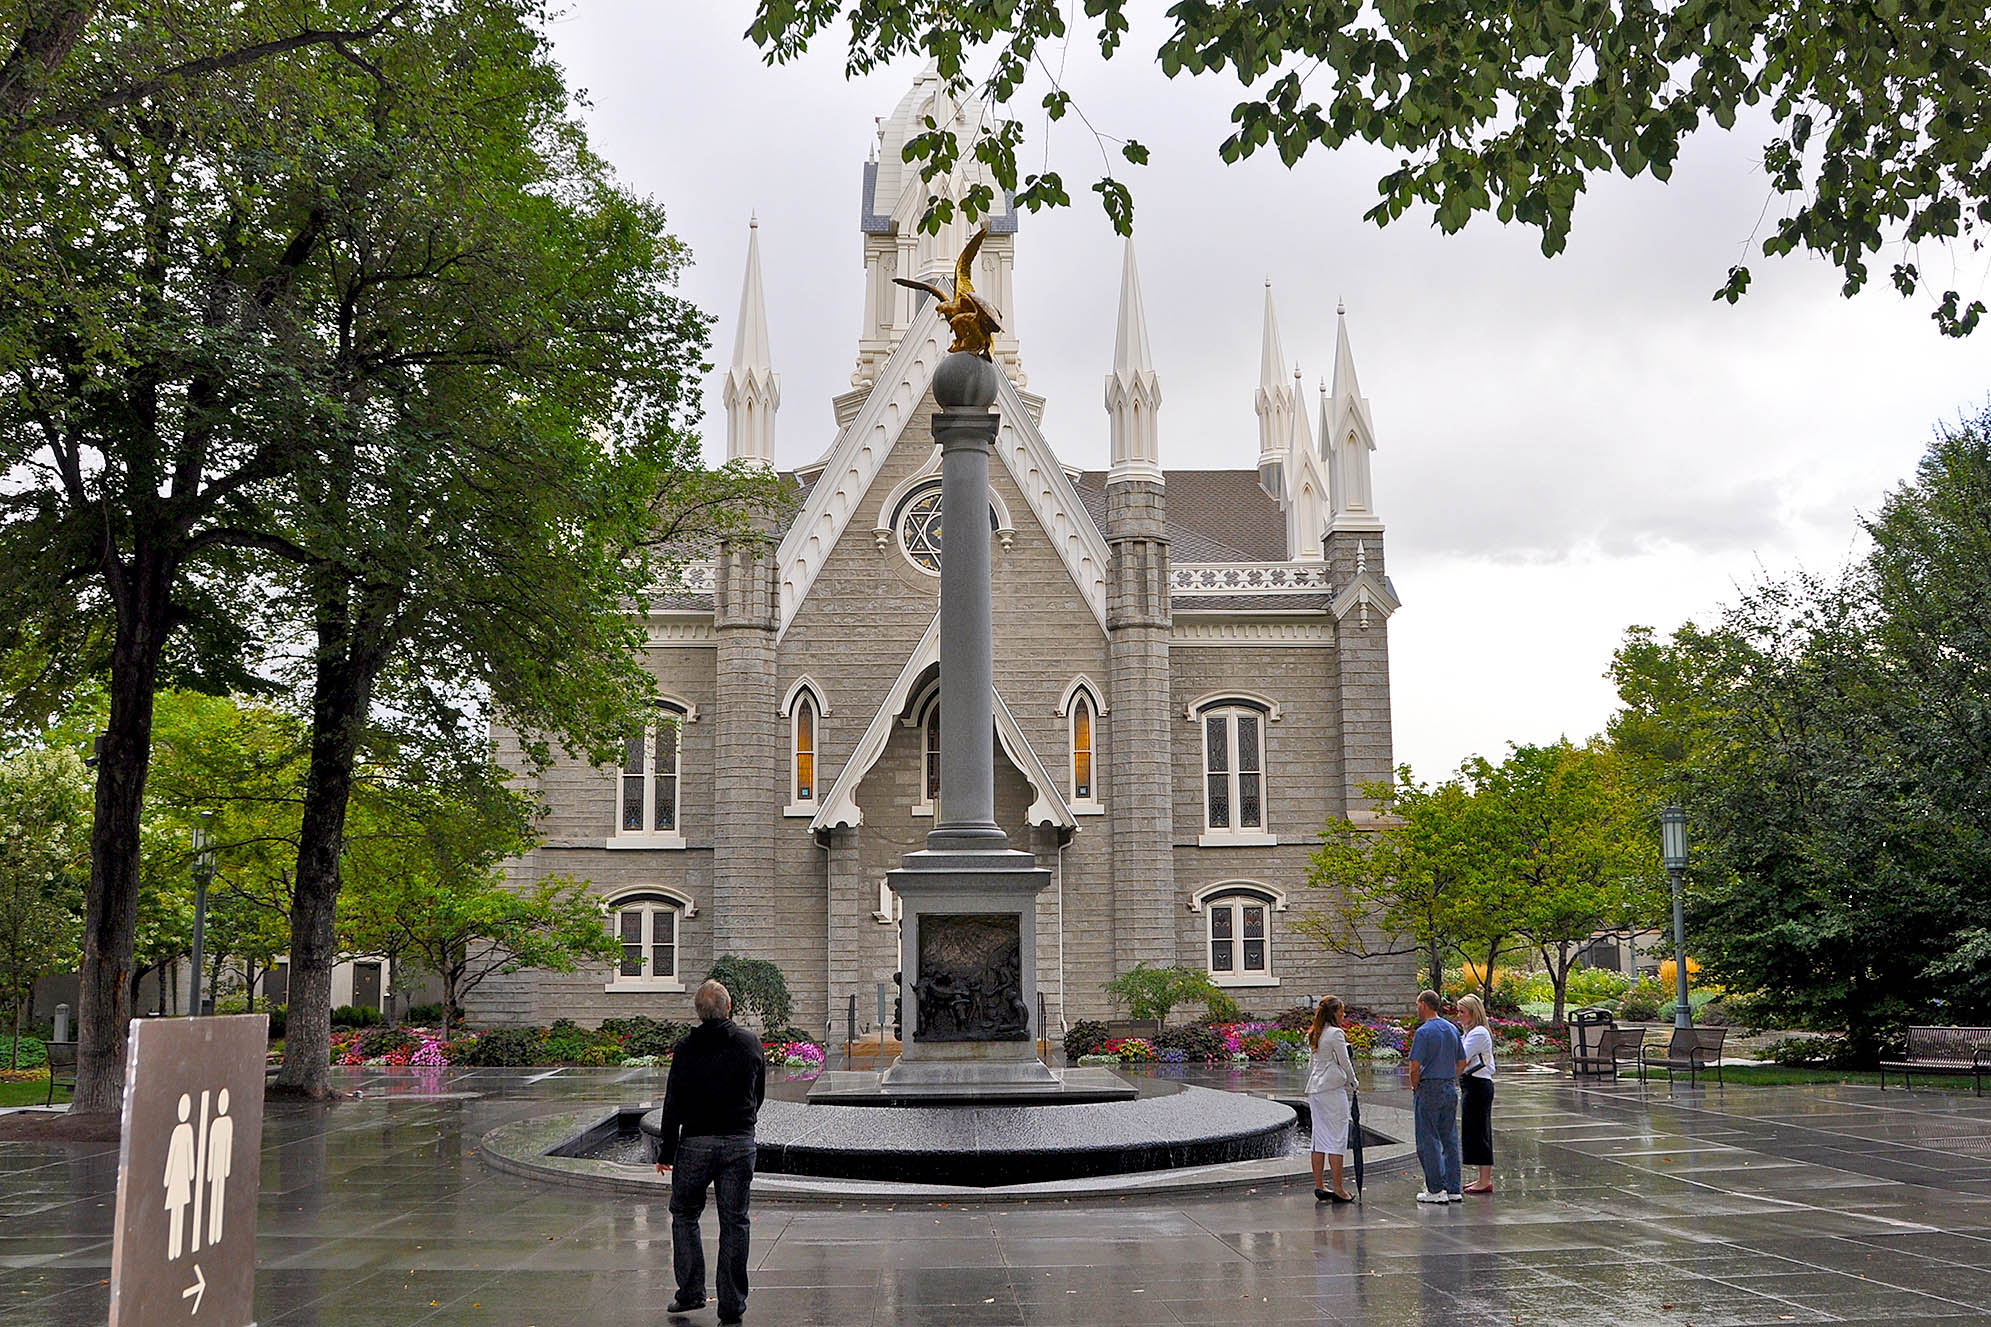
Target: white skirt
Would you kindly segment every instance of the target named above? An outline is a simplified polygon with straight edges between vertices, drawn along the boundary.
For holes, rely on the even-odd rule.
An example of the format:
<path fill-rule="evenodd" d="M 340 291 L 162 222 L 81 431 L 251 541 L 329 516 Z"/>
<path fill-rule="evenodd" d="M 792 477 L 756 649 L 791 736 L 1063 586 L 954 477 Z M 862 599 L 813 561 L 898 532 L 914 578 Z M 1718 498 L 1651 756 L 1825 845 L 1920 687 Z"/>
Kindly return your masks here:
<path fill-rule="evenodd" d="M 1311 1151 L 1324 1154 L 1346 1154 L 1350 1117 L 1350 1097 L 1346 1088 L 1332 1088 L 1308 1095 L 1311 1118 Z"/>

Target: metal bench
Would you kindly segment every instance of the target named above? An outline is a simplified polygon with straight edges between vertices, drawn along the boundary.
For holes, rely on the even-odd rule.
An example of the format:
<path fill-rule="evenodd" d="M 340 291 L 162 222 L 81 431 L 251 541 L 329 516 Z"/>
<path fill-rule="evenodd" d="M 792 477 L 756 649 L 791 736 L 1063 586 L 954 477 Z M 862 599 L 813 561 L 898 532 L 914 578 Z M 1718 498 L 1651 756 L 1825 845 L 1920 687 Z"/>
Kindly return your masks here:
<path fill-rule="evenodd" d="M 1572 1037 L 1571 1074 L 1609 1074 L 1615 1081 L 1621 1061 L 1638 1060 L 1645 1037 L 1645 1029 L 1637 1027 L 1612 1026 L 1601 1029 L 1601 1042 L 1593 1048 L 1579 1051 Z"/>
<path fill-rule="evenodd" d="M 1911 1072 L 1973 1075 L 1975 1093 L 1981 1096 L 1983 1075 L 1991 1068 L 1991 1027 L 1929 1026 L 1908 1028 L 1906 1057 L 1899 1060 L 1882 1060 L 1880 1084 L 1884 1091 L 1888 1070 L 1899 1071 L 1904 1088 L 1909 1085 Z"/>
<path fill-rule="evenodd" d="M 1687 1070 L 1693 1083 L 1699 1072 L 1712 1068 L 1721 1082 L 1720 1058 L 1727 1031 L 1726 1027 L 1705 1027 L 1679 1028 L 1675 1027 L 1665 1048 L 1642 1048 L 1639 1053 L 1640 1081 L 1644 1082 L 1648 1068 L 1666 1068 L 1670 1080 L 1679 1069 Z"/>
<path fill-rule="evenodd" d="M 46 1104 L 52 1104 L 54 1090 L 59 1079 L 74 1091 L 77 1079 L 77 1041 L 45 1041 L 46 1061 L 49 1072 L 49 1088 Z"/>

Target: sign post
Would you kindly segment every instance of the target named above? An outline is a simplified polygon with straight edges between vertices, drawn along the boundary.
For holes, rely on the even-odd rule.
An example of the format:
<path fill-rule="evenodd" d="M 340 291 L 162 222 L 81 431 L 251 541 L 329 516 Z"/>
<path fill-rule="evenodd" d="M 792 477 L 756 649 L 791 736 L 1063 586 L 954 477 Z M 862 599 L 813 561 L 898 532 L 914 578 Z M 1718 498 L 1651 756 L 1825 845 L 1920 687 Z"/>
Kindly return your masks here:
<path fill-rule="evenodd" d="M 253 1290 L 267 1032 L 267 1015 L 141 1020 L 132 1024 L 123 1111 L 108 1327 L 254 1327 Z"/>

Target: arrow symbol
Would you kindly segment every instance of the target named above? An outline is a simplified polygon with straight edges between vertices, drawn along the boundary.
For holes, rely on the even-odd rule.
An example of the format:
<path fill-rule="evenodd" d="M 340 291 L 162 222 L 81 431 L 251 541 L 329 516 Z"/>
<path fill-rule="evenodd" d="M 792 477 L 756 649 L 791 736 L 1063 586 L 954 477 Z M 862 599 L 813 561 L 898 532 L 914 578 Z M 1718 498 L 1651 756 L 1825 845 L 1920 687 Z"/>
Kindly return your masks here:
<path fill-rule="evenodd" d="M 191 1297 L 194 1301 L 192 1312 L 197 1314 L 201 1304 L 206 1284 L 205 1279 L 199 1264 L 194 1264 L 195 1283 L 182 1291 L 180 1296 L 184 1299 Z"/>

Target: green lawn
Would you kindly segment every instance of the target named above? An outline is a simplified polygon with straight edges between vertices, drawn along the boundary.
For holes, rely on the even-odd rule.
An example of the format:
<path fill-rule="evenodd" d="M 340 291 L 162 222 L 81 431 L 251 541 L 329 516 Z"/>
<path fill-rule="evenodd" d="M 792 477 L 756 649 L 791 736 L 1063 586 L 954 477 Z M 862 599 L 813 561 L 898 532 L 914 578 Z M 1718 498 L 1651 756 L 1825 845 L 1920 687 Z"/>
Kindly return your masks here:
<path fill-rule="evenodd" d="M 0 1107 L 8 1107 L 43 1104 L 48 1095 L 48 1082 L 44 1080 L 36 1081 L 0 1083 Z M 54 1099 L 58 1102 L 67 1102 L 72 1095 L 68 1086 L 57 1086 Z"/>

